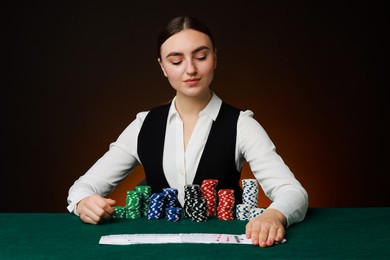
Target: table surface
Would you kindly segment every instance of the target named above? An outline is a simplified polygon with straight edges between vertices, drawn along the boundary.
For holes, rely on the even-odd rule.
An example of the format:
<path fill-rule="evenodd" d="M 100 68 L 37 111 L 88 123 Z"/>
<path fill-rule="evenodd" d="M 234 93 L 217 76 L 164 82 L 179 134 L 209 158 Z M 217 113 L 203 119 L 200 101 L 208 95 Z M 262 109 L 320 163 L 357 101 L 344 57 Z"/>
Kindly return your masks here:
<path fill-rule="evenodd" d="M 0 213 L 0 259 L 165 259 L 264 259 L 264 257 L 282 259 L 355 259 L 359 258 L 380 259 L 390 259 L 390 207 L 381 208 L 309 208 L 305 221 L 287 228 L 286 243 L 266 248 L 262 248 L 251 245 L 207 244 L 160 244 L 138 245 L 99 245 L 100 236 L 112 234 L 157 233 L 200 233 L 243 234 L 247 222 L 238 220 L 222 221 L 212 217 L 206 222 L 197 223 L 187 219 L 177 222 L 169 222 L 164 219 L 156 220 L 149 220 L 145 218 L 135 220 L 125 219 L 117 219 L 98 225 L 83 224 L 76 216 L 68 213 Z"/>

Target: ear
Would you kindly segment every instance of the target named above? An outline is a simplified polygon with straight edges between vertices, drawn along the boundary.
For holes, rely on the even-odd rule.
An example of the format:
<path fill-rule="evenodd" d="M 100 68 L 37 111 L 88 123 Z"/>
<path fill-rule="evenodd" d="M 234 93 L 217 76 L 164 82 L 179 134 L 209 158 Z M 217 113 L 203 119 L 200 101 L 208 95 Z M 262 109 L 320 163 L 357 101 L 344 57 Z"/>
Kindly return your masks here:
<path fill-rule="evenodd" d="M 160 67 L 162 70 L 165 77 L 168 77 L 163 66 L 162 62 L 160 58 L 158 58 L 158 62 L 160 66 Z"/>

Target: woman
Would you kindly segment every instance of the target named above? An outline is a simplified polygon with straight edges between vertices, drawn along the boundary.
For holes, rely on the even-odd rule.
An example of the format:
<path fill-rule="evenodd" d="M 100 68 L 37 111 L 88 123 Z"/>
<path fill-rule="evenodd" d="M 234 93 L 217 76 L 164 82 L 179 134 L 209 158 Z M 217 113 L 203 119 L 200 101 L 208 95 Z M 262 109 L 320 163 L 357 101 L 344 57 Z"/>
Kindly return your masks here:
<path fill-rule="evenodd" d="M 83 222 L 96 224 L 105 219 L 110 219 L 114 212 L 115 201 L 105 197 L 139 164 L 144 165 L 147 182 L 152 188 L 152 192 L 159 192 L 163 188 L 168 186 L 178 189 L 180 204 L 184 203 L 184 185 L 195 183 L 200 184 L 203 179 L 218 179 L 218 188 L 229 188 L 235 190 L 237 202 L 241 200 L 239 182 L 241 169 L 244 162 L 248 161 L 252 171 L 263 189 L 272 202 L 266 211 L 258 217 L 251 220 L 246 227 L 246 236 L 252 239 L 253 244 L 263 247 L 270 246 L 284 238 L 286 227 L 303 220 L 308 206 L 308 197 L 306 192 L 276 152 L 273 144 L 260 124 L 254 119 L 252 111 L 241 111 L 223 102 L 210 88 L 217 62 L 216 50 L 211 32 L 202 22 L 192 17 L 176 17 L 161 32 L 158 39 L 158 62 L 165 76 L 176 91 L 176 95 L 170 104 L 139 113 L 135 119 L 110 147 L 109 151 L 84 175 L 79 178 L 70 189 L 68 200 L 68 210 L 80 216 Z"/>

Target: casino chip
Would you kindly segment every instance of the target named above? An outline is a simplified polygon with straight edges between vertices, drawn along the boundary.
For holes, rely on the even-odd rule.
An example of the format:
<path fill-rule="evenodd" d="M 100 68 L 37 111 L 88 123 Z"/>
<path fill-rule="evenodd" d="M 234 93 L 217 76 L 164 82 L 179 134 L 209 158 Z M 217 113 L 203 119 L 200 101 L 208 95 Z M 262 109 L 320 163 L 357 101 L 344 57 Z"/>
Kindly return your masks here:
<path fill-rule="evenodd" d="M 115 209 L 115 214 L 112 216 L 115 218 L 126 218 L 126 207 L 124 206 L 113 206 L 114 211 Z"/>
<path fill-rule="evenodd" d="M 165 194 L 163 193 L 153 193 L 150 198 L 149 203 L 147 218 L 150 219 L 161 219 L 165 217 Z"/>
<path fill-rule="evenodd" d="M 191 210 L 191 220 L 195 222 L 203 222 L 208 220 L 207 200 L 203 197 L 198 197 L 200 198 L 195 198 L 191 200 L 192 205 Z"/>
<path fill-rule="evenodd" d="M 178 207 L 168 207 L 170 208 L 166 208 L 165 217 L 166 220 L 170 222 L 174 222 L 181 221 L 182 212 L 182 208 Z"/>
<path fill-rule="evenodd" d="M 202 197 L 202 192 L 200 186 L 197 184 L 193 184 L 191 185 L 185 185 L 184 190 L 184 216 L 187 218 L 191 218 L 193 210 L 192 207 L 194 202 L 193 200 L 197 198 Z"/>
<path fill-rule="evenodd" d="M 165 195 L 165 209 L 166 207 L 165 214 L 165 219 L 170 222 L 176 222 L 181 220 L 182 210 L 182 209 L 179 205 L 178 199 L 177 194 L 178 196 L 178 190 L 173 188 L 165 188 L 164 187 L 163 192 Z"/>
<path fill-rule="evenodd" d="M 260 211 L 256 210 L 252 213 L 252 209 L 257 209 L 258 205 L 258 183 L 256 179 L 243 179 L 242 182 L 243 195 L 242 197 L 243 203 L 236 206 L 236 215 L 237 219 L 242 220 L 250 220 L 254 215 L 258 216 L 260 213 L 261 215 Z"/>
<path fill-rule="evenodd" d="M 239 220 L 244 220 L 242 221 L 249 220 L 250 218 L 250 211 L 251 209 L 250 205 L 246 204 L 237 204 L 236 207 L 236 218 Z"/>
<path fill-rule="evenodd" d="M 136 219 L 145 216 L 149 219 L 160 219 L 165 218 L 167 221 L 174 222 L 180 221 L 184 212 L 184 217 L 189 218 L 195 222 L 200 222 L 207 221 L 209 216 L 216 216 L 220 220 L 233 220 L 235 216 L 240 220 L 248 220 L 261 214 L 265 209 L 257 207 L 258 188 L 256 179 L 242 179 L 243 195 L 243 203 L 235 205 L 234 189 L 221 189 L 217 192 L 216 187 L 219 181 L 215 179 L 207 179 L 202 182 L 202 185 L 194 184 L 184 186 L 184 207 L 181 208 L 177 197 L 178 193 L 177 189 L 169 188 L 164 188 L 161 193 L 157 193 L 151 194 L 151 186 L 136 186 L 135 190 L 127 191 L 126 202 L 126 206 L 114 206 L 115 212 L 114 218 L 123 218 Z"/>
<path fill-rule="evenodd" d="M 141 197 L 141 204 L 142 202 L 141 209 L 141 216 L 147 216 L 148 212 L 149 201 L 151 194 L 151 187 L 146 185 L 139 185 L 135 187 L 135 190 L 140 193 Z"/>
<path fill-rule="evenodd" d="M 131 191 L 127 191 L 126 202 L 126 218 L 132 219 L 136 219 L 141 217 L 141 194 L 138 192 L 134 190 L 129 190 Z"/>
<path fill-rule="evenodd" d="M 166 208 L 175 208 L 179 206 L 178 197 L 177 198 L 178 193 L 178 190 L 173 188 L 165 188 L 164 187 L 163 192 L 166 196 L 165 195 L 166 201 Z"/>
<path fill-rule="evenodd" d="M 165 217 L 166 220 L 172 222 L 176 222 L 181 220 L 182 210 L 179 206 L 178 197 L 177 199 L 178 190 L 171 188 L 164 188 L 161 193 L 155 193 L 150 196 L 149 201 L 147 217 L 149 219 L 161 219 Z"/>
<path fill-rule="evenodd" d="M 218 183 L 218 180 L 214 179 L 208 179 L 203 181 L 201 185 L 201 190 L 205 199 L 207 200 L 207 210 L 208 216 L 216 216 L 217 208 L 217 194 L 216 187 Z"/>
<path fill-rule="evenodd" d="M 136 219 L 147 215 L 148 205 L 151 190 L 151 186 L 137 186 L 135 190 L 130 190 L 126 192 L 126 206 L 114 206 L 115 213 L 113 217 L 116 218 L 121 218 Z M 147 212 L 145 214 L 145 207 Z M 145 205 L 146 202 L 146 206 Z"/>
<path fill-rule="evenodd" d="M 185 185 L 184 192 L 185 192 L 184 197 L 184 214 L 186 218 L 191 218 L 192 221 L 197 222 L 203 222 L 208 220 L 208 215 L 207 200 L 204 196 L 203 198 L 203 193 L 201 188 L 200 185 L 196 184 L 191 184 L 193 185 Z"/>
<path fill-rule="evenodd" d="M 252 208 L 257 208 L 258 206 L 258 183 L 256 179 L 243 179 L 242 181 L 243 197 L 242 195 L 243 204 L 247 204 Z"/>
<path fill-rule="evenodd" d="M 219 201 L 217 209 L 217 216 L 219 220 L 233 220 L 234 218 L 234 212 L 233 210 L 235 205 L 235 201 L 234 190 L 230 189 L 220 189 L 218 192 L 218 199 Z"/>

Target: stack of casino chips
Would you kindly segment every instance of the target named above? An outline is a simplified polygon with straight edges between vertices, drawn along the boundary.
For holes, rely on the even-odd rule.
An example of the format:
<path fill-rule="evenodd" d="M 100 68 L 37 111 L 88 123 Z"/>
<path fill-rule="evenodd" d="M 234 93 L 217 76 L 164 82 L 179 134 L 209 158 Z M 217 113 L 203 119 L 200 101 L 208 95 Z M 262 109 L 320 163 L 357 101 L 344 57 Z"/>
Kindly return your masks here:
<path fill-rule="evenodd" d="M 200 222 L 207 221 L 208 217 L 207 202 L 206 198 L 203 197 L 202 191 L 200 185 L 196 184 L 191 184 L 193 185 L 186 185 L 184 191 L 184 213 L 185 217 L 190 218 L 193 220 L 191 221 Z"/>
<path fill-rule="evenodd" d="M 165 213 L 165 219 L 170 222 L 176 222 L 181 220 L 182 210 L 182 208 L 178 207 L 168 207 L 170 208 L 166 208 Z"/>
<path fill-rule="evenodd" d="M 163 193 L 153 193 L 150 197 L 149 201 L 147 217 L 149 219 L 160 219 L 164 218 L 165 214 L 165 194 Z"/>
<path fill-rule="evenodd" d="M 135 187 L 135 190 L 140 193 L 141 199 L 141 216 L 146 216 L 148 215 L 148 211 L 149 201 L 151 194 L 151 187 L 146 185 L 139 185 Z"/>
<path fill-rule="evenodd" d="M 207 201 L 208 216 L 216 216 L 217 210 L 217 194 L 216 187 L 218 183 L 218 180 L 214 179 L 208 179 L 203 181 L 201 185 L 201 190 L 203 194 L 203 195 Z"/>
<path fill-rule="evenodd" d="M 237 219 L 242 220 L 249 220 L 258 216 L 263 213 L 265 209 L 263 208 L 258 208 L 258 189 L 257 180 L 255 179 L 243 179 L 242 181 L 243 195 L 243 204 L 238 204 L 236 207 L 236 215 Z"/>
<path fill-rule="evenodd" d="M 239 220 L 249 220 L 250 218 L 250 210 L 253 208 L 257 208 L 258 202 L 258 189 L 257 180 L 255 179 L 243 179 L 242 182 L 242 187 L 243 191 L 242 196 L 243 203 L 241 204 L 236 205 L 236 218 Z"/>
<path fill-rule="evenodd" d="M 250 206 L 250 208 L 257 208 L 258 206 L 258 187 L 257 180 L 255 179 L 243 179 L 242 182 L 242 187 L 243 191 L 242 198 L 243 204 L 246 204 Z"/>
<path fill-rule="evenodd" d="M 126 210 L 125 215 L 126 213 L 126 218 L 132 219 L 136 219 L 141 217 L 141 194 L 138 192 L 134 190 L 129 190 L 131 191 L 127 191 L 126 202 Z"/>
<path fill-rule="evenodd" d="M 126 207 L 124 206 L 113 206 L 114 211 L 115 209 L 115 214 L 112 216 L 115 218 L 126 218 Z"/>
<path fill-rule="evenodd" d="M 242 221 L 249 220 L 250 218 L 250 211 L 251 209 L 250 205 L 246 204 L 237 204 L 236 207 L 236 218 L 239 220 L 244 220 Z"/>
<path fill-rule="evenodd" d="M 193 203 L 194 203 L 193 199 L 199 198 L 202 197 L 202 192 L 200 186 L 197 184 L 193 184 L 191 185 L 185 185 L 184 190 L 184 216 L 187 218 L 191 218 L 191 214 L 193 210 L 192 207 Z"/>
<path fill-rule="evenodd" d="M 166 204 L 166 208 L 173 208 L 178 207 L 179 204 L 177 194 L 178 196 L 178 190 L 173 188 L 165 188 L 164 187 L 163 192 L 166 196 L 165 195 Z"/>
<path fill-rule="evenodd" d="M 179 190 L 172 188 L 164 188 L 163 190 L 163 194 L 165 194 L 165 218 L 167 221 L 174 222 L 180 221 L 181 219 L 182 210 L 179 206 L 178 197 L 177 199 L 178 191 Z"/>
<path fill-rule="evenodd" d="M 197 197 L 199 198 L 195 198 L 191 199 L 191 202 L 190 202 L 192 206 L 189 210 L 190 210 L 191 220 L 195 222 L 203 222 L 208 220 L 208 216 L 207 199 L 203 197 Z"/>
<path fill-rule="evenodd" d="M 219 220 L 233 220 L 234 218 L 234 211 L 235 201 L 234 190 L 230 189 L 220 189 L 218 192 L 218 199 L 219 201 L 217 209 L 217 216 Z"/>

